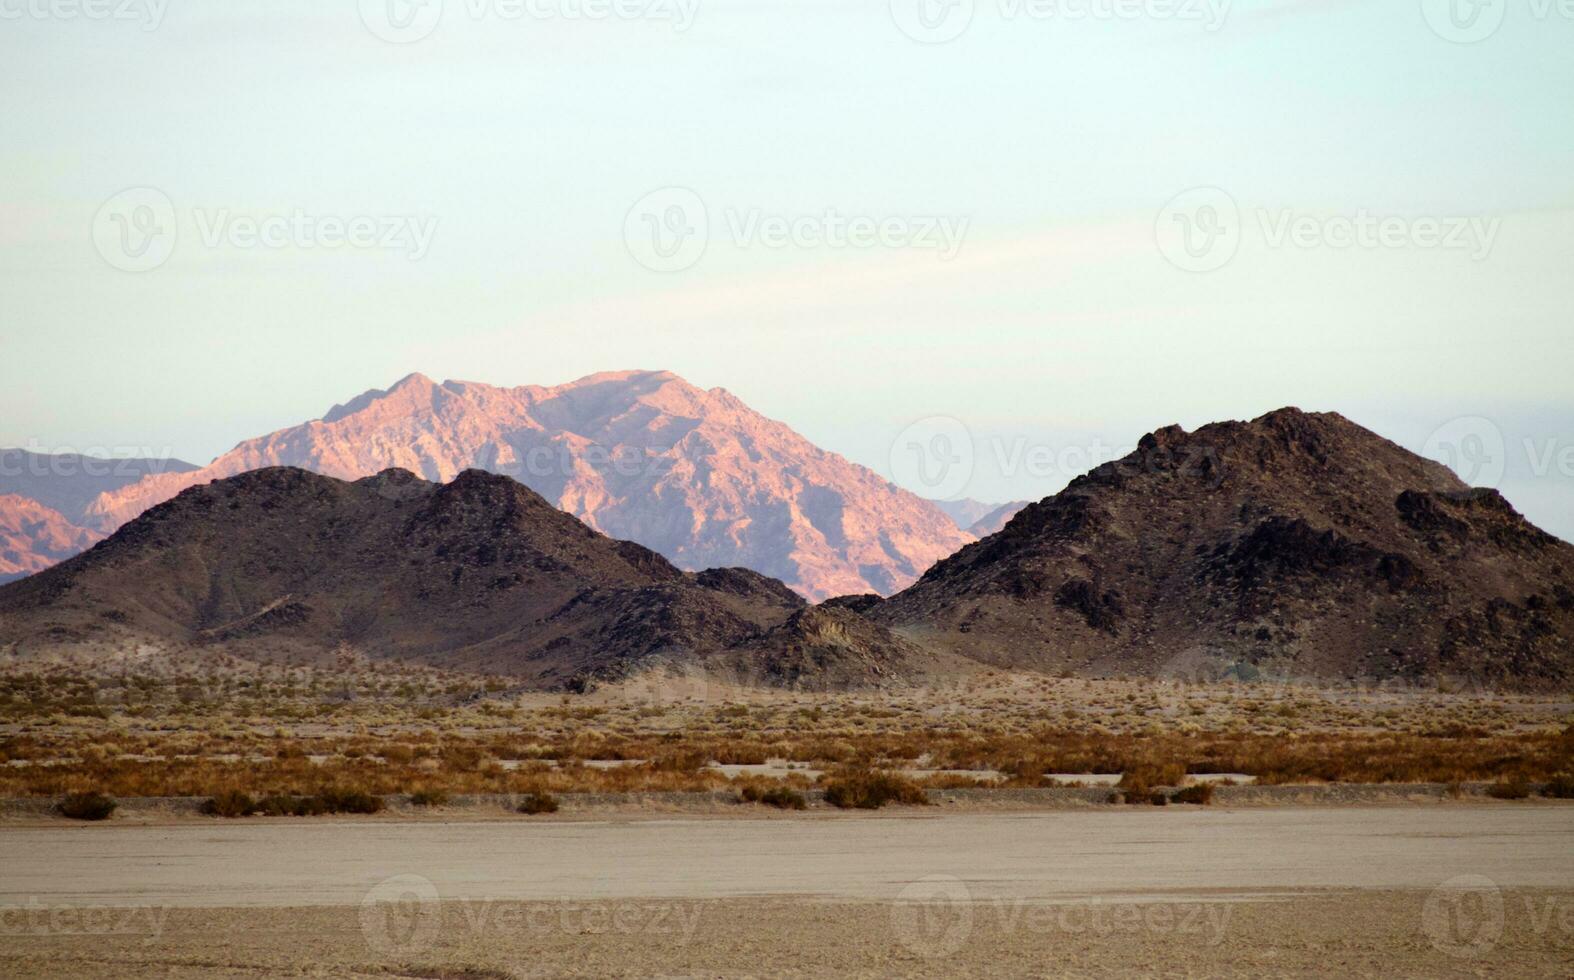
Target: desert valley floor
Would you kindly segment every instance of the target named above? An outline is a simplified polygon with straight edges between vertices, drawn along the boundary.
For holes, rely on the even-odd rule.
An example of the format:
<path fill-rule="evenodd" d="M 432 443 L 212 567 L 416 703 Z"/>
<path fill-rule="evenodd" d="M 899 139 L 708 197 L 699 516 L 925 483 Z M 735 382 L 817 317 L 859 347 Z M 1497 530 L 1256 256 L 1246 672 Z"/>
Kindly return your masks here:
<path fill-rule="evenodd" d="M 1566 976 L 1574 961 L 1574 807 L 1459 805 L 1168 811 L 1150 808 L 1098 812 L 684 819 L 255 822 L 241 826 L 10 827 L 0 832 L 7 950 L 0 957 L 6 975 L 147 976 L 364 976 L 447 977 L 1070 974 L 1262 975 L 1338 969 L 1347 974 Z"/>
<path fill-rule="evenodd" d="M 421 978 L 1096 975 L 1232 975 L 1567 976 L 1574 967 L 1574 805 L 1569 804 L 1570 706 L 1567 697 L 1472 690 L 1093 680 L 987 672 L 940 688 L 824 695 L 727 687 L 695 677 L 653 677 L 575 697 L 511 690 L 503 680 L 427 671 L 316 671 L 235 664 L 115 676 L 68 665 L 7 674 L 0 704 L 0 974 L 21 977 L 345 976 Z M 108 794 L 119 807 L 103 822 L 69 821 L 56 812 L 63 793 Z M 367 815 L 267 816 L 285 803 L 374 800 Z M 830 801 L 873 780 L 890 781 L 894 803 L 874 812 Z M 520 801 L 546 799 L 558 809 L 527 815 Z M 242 817 L 204 815 L 223 799 Z"/>

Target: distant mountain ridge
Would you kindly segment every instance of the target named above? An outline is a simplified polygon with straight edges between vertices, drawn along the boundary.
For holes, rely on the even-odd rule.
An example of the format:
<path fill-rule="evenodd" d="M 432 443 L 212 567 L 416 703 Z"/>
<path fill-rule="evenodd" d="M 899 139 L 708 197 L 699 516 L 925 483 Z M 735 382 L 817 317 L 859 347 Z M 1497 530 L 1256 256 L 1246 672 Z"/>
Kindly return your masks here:
<path fill-rule="evenodd" d="M 952 500 L 937 500 L 932 502 L 964 530 L 1001 505 L 969 498 L 959 498 Z"/>
<path fill-rule="evenodd" d="M 73 454 L 43 454 L 21 449 L 0 449 L 0 584 L 32 574 L 78 553 L 105 536 L 86 516 L 87 508 L 102 494 L 138 481 L 153 473 L 193 471 L 194 465 L 173 458 L 115 458 Z"/>
<path fill-rule="evenodd" d="M 86 508 L 89 526 L 106 533 L 188 487 L 267 466 L 295 466 L 352 481 L 396 466 L 441 483 L 472 467 L 511 476 L 599 531 L 648 546 L 687 570 L 738 565 L 777 578 L 811 599 L 856 592 L 893 593 L 973 538 L 931 504 L 834 453 L 821 450 L 785 425 L 758 414 L 724 389 L 701 390 L 667 371 L 626 371 L 597 374 L 561 386 L 508 388 L 410 375 L 386 390 L 371 390 L 331 409 L 323 418 L 242 443 L 202 469 L 158 475 L 102 494 Z"/>
<path fill-rule="evenodd" d="M 89 547 L 97 539 L 93 534 L 72 524 L 63 515 L 32 500 L 14 494 L 0 495 L 0 585 L 40 571 Z"/>
<path fill-rule="evenodd" d="M 101 494 L 119 489 L 154 474 L 190 472 L 197 469 L 196 465 L 174 458 L 144 457 L 105 457 L 68 453 L 48 454 L 19 449 L 0 449 L 0 496 L 14 495 L 35 501 L 80 527 L 89 524 L 87 510 Z"/>
<path fill-rule="evenodd" d="M 1010 502 L 999 506 L 987 512 L 967 526 L 966 530 L 975 537 L 982 538 L 998 532 L 1018 513 L 1033 502 L 1024 500 Z"/>
<path fill-rule="evenodd" d="M 742 567 L 684 571 L 641 544 L 607 538 L 509 477 L 471 469 L 440 485 L 396 468 L 349 482 L 290 467 L 266 467 L 193 487 L 145 512 L 87 553 L 0 589 L 0 656 L 118 657 L 214 650 L 257 659 L 322 662 L 341 653 L 511 674 L 536 687 L 577 690 L 659 669 L 798 688 L 860 688 L 995 668 L 1208 680 L 1233 677 L 1431 683 L 1456 678 L 1496 687 L 1568 690 L 1574 683 L 1574 547 L 1535 528 L 1494 491 L 1468 488 L 1450 472 L 1336 415 L 1283 409 L 1250 421 L 1157 429 L 1126 458 L 1097 468 L 1010 518 L 1002 530 L 943 559 L 898 595 L 848 594 L 811 606 L 781 582 Z M 26 501 L 34 516 L 0 532 L 48 538 L 50 513 Z"/>

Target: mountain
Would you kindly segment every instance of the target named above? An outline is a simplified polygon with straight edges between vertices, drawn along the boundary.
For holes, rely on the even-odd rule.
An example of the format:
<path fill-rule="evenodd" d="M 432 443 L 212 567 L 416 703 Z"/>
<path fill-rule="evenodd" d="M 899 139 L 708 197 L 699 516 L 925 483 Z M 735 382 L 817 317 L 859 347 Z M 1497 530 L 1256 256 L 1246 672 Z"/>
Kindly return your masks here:
<path fill-rule="evenodd" d="M 955 500 L 933 501 L 934 505 L 951 518 L 956 525 L 964 530 L 1001 505 L 981 501 L 970 498 L 960 498 Z"/>
<path fill-rule="evenodd" d="M 510 674 L 538 687 L 580 689 L 658 667 L 725 670 L 731 676 L 792 685 L 803 679 L 780 660 L 809 657 L 817 684 L 834 677 L 861 686 L 897 679 L 913 649 L 886 631 L 857 617 L 837 635 L 835 614 L 804 621 L 805 602 L 782 584 L 742 568 L 686 573 L 642 546 L 605 537 L 508 477 L 471 470 L 442 486 L 397 469 L 349 483 L 294 468 L 264 468 L 188 490 L 143 514 L 87 553 L 0 590 L 0 647 L 13 656 L 46 657 L 57 652 L 110 658 L 151 650 L 172 654 L 207 650 L 267 661 L 325 663 L 349 651 L 368 658 Z M 792 650 L 772 636 L 799 642 Z"/>
<path fill-rule="evenodd" d="M 1249 422 L 1223 422 L 1189 433 L 1176 425 L 1150 433 L 1131 455 L 1074 480 L 1064 491 L 1021 510 L 1003 529 L 936 564 L 915 585 L 864 613 L 910 639 L 997 665 L 1083 672 L 1215 677 L 1270 674 L 1336 678 L 1466 678 L 1504 686 L 1567 687 L 1574 679 L 1574 547 L 1533 527 L 1493 490 L 1472 490 L 1439 464 L 1423 459 L 1335 414 L 1283 409 Z"/>
<path fill-rule="evenodd" d="M 977 538 L 987 537 L 1003 529 L 1010 519 L 1029 505 L 1032 501 L 1015 501 L 995 507 L 966 527 L 967 532 Z"/>
<path fill-rule="evenodd" d="M 562 386 L 504 388 L 411 375 L 389 389 L 369 391 L 329 411 L 324 418 L 243 443 L 199 471 L 158 475 L 101 495 L 88 509 L 90 521 L 106 532 L 191 486 L 269 466 L 295 466 L 343 479 L 358 479 L 396 466 L 440 482 L 473 468 L 511 476 L 606 535 L 639 542 L 687 570 L 738 565 L 781 580 L 812 600 L 854 591 L 889 594 L 914 581 L 930 565 L 973 539 L 931 504 L 835 454 L 821 450 L 783 424 L 758 414 L 724 389 L 702 390 L 667 372 L 630 371 L 594 375 Z"/>
<path fill-rule="evenodd" d="M 78 553 L 104 536 L 97 529 L 86 527 L 85 511 L 99 495 L 138 481 L 153 473 L 190 471 L 196 467 L 176 459 L 107 458 L 72 454 L 40 454 L 18 449 L 0 449 L 0 584 L 34 573 Z"/>
<path fill-rule="evenodd" d="M 0 449 L 0 496 L 15 495 L 34 501 L 59 514 L 73 524 L 84 526 L 88 523 L 87 510 L 99 496 L 137 482 L 152 474 L 188 472 L 197 469 L 194 465 L 175 458 L 111 458 L 71 454 L 41 454 L 19 449 Z"/>
<path fill-rule="evenodd" d="M 14 494 L 0 495 L 0 584 L 33 574 L 90 546 L 94 539 L 91 533 L 75 526 L 61 514 L 30 499 Z"/>

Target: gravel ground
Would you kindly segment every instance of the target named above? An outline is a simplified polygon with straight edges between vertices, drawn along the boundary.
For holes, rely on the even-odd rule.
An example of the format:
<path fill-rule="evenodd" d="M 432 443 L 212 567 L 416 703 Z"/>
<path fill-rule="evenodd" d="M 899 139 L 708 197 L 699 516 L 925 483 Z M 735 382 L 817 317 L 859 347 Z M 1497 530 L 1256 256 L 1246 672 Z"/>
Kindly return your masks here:
<path fill-rule="evenodd" d="M 1574 970 L 1574 935 L 1568 928 L 1574 892 L 1508 889 L 1496 894 L 1501 920 L 1490 903 L 1442 902 L 1423 891 L 1308 891 L 1224 902 L 1196 895 L 1180 902 L 1053 905 L 844 903 L 810 899 L 465 904 L 395 906 L 371 916 L 357 908 L 179 909 L 162 916 L 153 935 L 151 917 L 111 921 L 128 934 L 18 935 L 15 923 L 0 951 L 0 974 L 13 978 L 380 977 L 461 978 L 855 976 L 1175 976 L 1568 977 Z"/>
<path fill-rule="evenodd" d="M 859 815 L 813 814 L 767 819 L 617 817 L 603 820 L 267 820 L 0 827 L 0 977 L 388 976 L 473 979 L 550 976 L 638 977 L 1143 975 L 1568 976 L 1574 973 L 1574 806 L 1462 805 L 1449 806 L 1189 808 L 1124 807 L 1030 813 L 923 810 Z"/>

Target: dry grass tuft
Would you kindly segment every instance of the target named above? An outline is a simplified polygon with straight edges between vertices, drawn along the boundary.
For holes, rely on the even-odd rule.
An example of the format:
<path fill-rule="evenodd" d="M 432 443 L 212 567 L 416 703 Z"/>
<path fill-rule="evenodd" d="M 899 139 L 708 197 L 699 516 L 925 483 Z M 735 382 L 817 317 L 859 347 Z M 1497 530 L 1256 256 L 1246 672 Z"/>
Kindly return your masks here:
<path fill-rule="evenodd" d="M 825 781 L 825 796 L 827 803 L 840 808 L 877 809 L 891 803 L 910 805 L 927 805 L 929 801 L 925 789 L 912 780 L 895 773 L 861 769 L 848 769 Z"/>
<path fill-rule="evenodd" d="M 235 790 L 230 790 L 221 793 L 205 801 L 201 808 L 201 812 L 207 815 L 229 818 L 239 818 L 249 816 L 257 810 L 257 801 L 248 794 Z"/>
<path fill-rule="evenodd" d="M 112 799 L 98 792 L 68 794 L 58 805 L 58 810 L 62 815 L 71 819 L 87 821 L 101 821 L 109 818 L 119 805 Z"/>
<path fill-rule="evenodd" d="M 559 803 L 556 797 L 547 792 L 531 792 L 524 795 L 517 809 L 521 814 L 534 815 L 554 813 L 559 810 Z"/>

